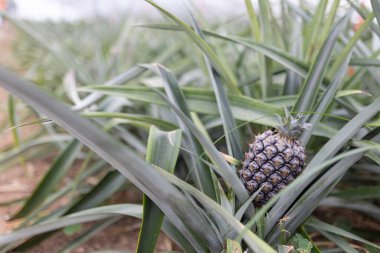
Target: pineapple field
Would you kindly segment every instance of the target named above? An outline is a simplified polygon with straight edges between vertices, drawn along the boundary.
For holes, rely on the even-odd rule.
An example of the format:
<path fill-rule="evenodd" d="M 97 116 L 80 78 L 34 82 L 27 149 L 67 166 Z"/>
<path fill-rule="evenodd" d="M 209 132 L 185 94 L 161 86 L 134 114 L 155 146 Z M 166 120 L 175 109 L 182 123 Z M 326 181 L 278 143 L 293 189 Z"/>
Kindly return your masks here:
<path fill-rule="evenodd" d="M 157 2 L 145 0 L 145 7 L 159 15 L 160 19 L 132 16 L 132 9 L 120 18 L 95 17 L 91 19 L 68 22 L 29 21 L 1 12 L 7 33 L 0 36 L 0 77 L 1 97 L 0 124 L 2 133 L 0 148 L 0 252 L 170 252 L 339 253 L 375 253 L 380 251 L 380 0 L 358 2 L 353 0 L 287 1 L 241 0 L 245 12 L 231 18 L 212 20 L 190 2 L 184 3 L 185 13 L 177 14 Z M 7 44 L 12 53 L 4 51 L 3 38 L 10 35 Z"/>

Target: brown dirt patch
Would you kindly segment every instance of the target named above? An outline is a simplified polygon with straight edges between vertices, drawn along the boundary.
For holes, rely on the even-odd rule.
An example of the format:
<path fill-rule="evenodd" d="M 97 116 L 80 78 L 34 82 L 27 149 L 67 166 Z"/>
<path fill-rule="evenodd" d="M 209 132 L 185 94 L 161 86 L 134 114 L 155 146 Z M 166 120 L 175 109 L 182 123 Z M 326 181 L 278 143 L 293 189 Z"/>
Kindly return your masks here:
<path fill-rule="evenodd" d="M 1 52 L 0 61 L 0 65 L 4 67 L 12 68 L 16 68 L 17 64 L 12 52 L 12 48 L 16 33 L 15 32 L 14 28 L 13 28 L 6 22 L 5 21 L 1 27 L 0 25 L 0 48 Z"/>
<path fill-rule="evenodd" d="M 78 247 L 71 252 L 78 253 L 91 252 L 95 250 L 118 250 L 123 251 L 127 250 L 133 252 L 136 250 L 136 245 L 138 237 L 139 228 L 141 224 L 139 220 L 134 218 L 125 217 L 100 232 L 84 244 Z M 77 237 L 77 235 L 69 236 L 65 235 L 62 231 L 54 235 L 49 239 L 37 246 L 27 251 L 30 253 L 34 253 L 55 252 L 69 242 Z M 168 251 L 173 250 L 173 245 L 169 238 L 163 234 L 161 234 L 158 240 L 158 244 L 155 252 Z M 89 225 L 85 225 L 84 228 L 89 228 Z"/>
<path fill-rule="evenodd" d="M 1 201 L 0 210 L 0 234 L 7 233 L 9 232 L 17 226 L 19 222 L 17 221 L 12 222 L 8 222 L 8 220 L 11 216 L 17 212 L 20 207 L 20 200 L 27 198 L 29 196 L 48 168 L 49 166 L 49 161 L 38 160 L 34 161 L 28 162 L 24 165 L 18 165 L 0 172 L 1 173 L 0 182 L 0 203 Z M 14 203 L 7 205 L 4 204 L 8 202 L 14 202 Z"/>
<path fill-rule="evenodd" d="M 328 223 L 331 224 L 341 221 L 347 221 L 351 227 L 355 229 L 364 230 L 374 232 L 380 234 L 380 222 L 362 213 L 352 210 L 340 208 L 320 207 L 315 210 L 314 214 L 319 218 Z"/>
<path fill-rule="evenodd" d="M 0 66 L 3 67 L 16 70 L 18 69 L 16 60 L 14 56 L 12 48 L 16 37 L 16 32 L 6 21 L 0 28 Z M 14 142 L 13 137 L 11 131 L 3 131 L 10 127 L 8 119 L 8 107 L 7 105 L 8 101 L 9 93 L 0 87 L 0 151 L 7 149 L 12 147 Z M 21 139 L 25 140 L 25 139 L 38 131 L 39 127 L 38 125 L 33 125 L 25 127 L 18 129 Z M 16 100 L 16 104 L 17 115 L 19 115 L 19 118 L 24 118 L 23 122 L 21 122 L 18 124 L 31 122 L 36 119 L 25 114 L 24 105 Z"/>
<path fill-rule="evenodd" d="M 53 159 L 30 161 L 24 166 L 15 166 L 4 171 L 1 171 L 0 184 L 0 202 L 3 203 L 26 198 L 32 193 L 36 186 L 48 169 Z M 82 245 L 73 250 L 74 253 L 90 252 L 94 250 L 124 250 L 135 251 L 141 220 L 129 217 L 124 217 L 97 234 L 88 241 Z M 46 240 L 26 251 L 32 253 L 41 253 L 56 252 L 68 243 L 78 237 L 80 233 L 69 236 L 62 232 L 58 232 Z M 7 220 L 18 211 L 22 202 L 17 202 L 12 204 L 0 206 L 0 234 L 9 233 L 20 224 L 21 220 L 11 221 Z M 131 203 L 140 202 L 141 198 L 141 194 L 138 190 L 130 189 L 116 193 L 111 202 L 120 203 Z M 167 236 L 161 233 L 158 243 L 156 251 L 169 251 L 176 247 Z M 51 207 L 54 208 L 64 205 L 66 200 L 63 199 L 58 201 Z M 81 231 L 83 231 L 96 223 L 92 222 L 84 225 Z M 67 184 L 72 176 L 72 169 L 69 174 L 64 180 Z M 78 165 L 73 166 L 78 168 Z"/>

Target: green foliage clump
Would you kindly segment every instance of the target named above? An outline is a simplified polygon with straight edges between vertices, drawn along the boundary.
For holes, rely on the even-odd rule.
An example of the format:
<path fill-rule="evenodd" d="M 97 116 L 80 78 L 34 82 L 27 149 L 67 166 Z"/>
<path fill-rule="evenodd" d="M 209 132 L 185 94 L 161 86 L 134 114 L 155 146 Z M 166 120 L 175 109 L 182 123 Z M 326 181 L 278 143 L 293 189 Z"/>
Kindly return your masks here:
<path fill-rule="evenodd" d="M 380 3 L 375 0 L 371 1 L 373 10 L 368 10 L 350 1 L 346 6 L 335 0 L 329 6 L 327 0 L 320 0 L 316 6 L 303 3 L 298 7 L 289 1 L 281 1 L 279 14 L 274 15 L 273 6 L 264 0 L 258 0 L 258 7 L 246 0 L 247 14 L 217 24 L 204 22 L 202 17 L 195 16 L 189 11 L 190 22 L 186 23 L 154 2 L 148 1 L 152 9 L 158 10 L 168 21 L 159 23 L 143 20 L 137 25 L 130 19 L 119 21 L 97 20 L 72 24 L 27 22 L 7 17 L 20 32 L 15 47 L 20 66 L 25 70 L 24 78 L 0 68 L 0 85 L 21 100 L 9 102 L 11 119 L 16 118 L 15 104 L 27 103 L 30 107 L 21 116 L 32 112 L 40 118 L 43 131 L 1 154 L 0 163 L 5 169 L 21 155 L 28 159 L 55 155 L 56 159 L 36 189 L 13 218 L 24 218 L 17 230 L 0 237 L 0 249 L 4 251 L 28 249 L 46 239 L 59 229 L 77 237 L 59 250 L 67 253 L 125 215 L 143 219 L 137 246 L 138 252 L 153 252 L 160 231 L 164 231 L 184 252 L 241 252 L 249 249 L 253 252 L 322 252 L 325 248 L 316 246 L 320 240 L 329 241 L 333 251 L 357 252 L 354 245 L 379 249 L 368 231 L 353 227 L 343 228 L 333 222 L 322 222 L 325 217 L 312 214 L 321 206 L 326 210 L 353 210 L 375 220 L 379 219 L 379 143 L 380 80 L 375 68 L 380 65 L 375 37 L 380 35 L 380 28 L 375 21 L 380 15 Z M 287 107 L 292 115 L 303 114 L 302 123 L 310 126 L 299 137 L 307 155 L 306 166 L 302 174 L 259 209 L 252 201 L 262 191 L 262 186 L 250 196 L 240 180 L 237 172 L 254 135 L 277 125 L 276 115 L 284 116 L 283 107 Z M 142 203 L 127 203 L 112 198 L 116 193 L 124 190 L 144 192 Z M 364 19 L 360 26 L 353 26 L 350 19 L 354 11 Z M 68 199 L 68 205 L 52 208 L 52 204 L 64 198 Z M 75 178 L 61 184 L 71 169 Z M 99 180 L 95 185 L 88 182 L 93 176 Z M 13 119 L 10 127 L 21 128 Z M 88 227 L 75 225 L 93 221 Z"/>

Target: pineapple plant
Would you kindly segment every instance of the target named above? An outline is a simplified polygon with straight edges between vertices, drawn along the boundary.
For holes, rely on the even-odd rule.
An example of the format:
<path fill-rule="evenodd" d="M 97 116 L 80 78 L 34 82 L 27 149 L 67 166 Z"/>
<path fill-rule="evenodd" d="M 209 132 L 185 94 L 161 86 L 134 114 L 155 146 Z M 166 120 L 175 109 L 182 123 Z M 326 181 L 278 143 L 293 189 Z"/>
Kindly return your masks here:
<path fill-rule="evenodd" d="M 254 142 L 249 145 L 249 151 L 245 156 L 245 160 L 239 174 L 242 181 L 250 195 L 262 188 L 253 201 L 257 206 L 261 206 L 268 202 L 273 196 L 283 189 L 294 180 L 297 176 L 301 174 L 305 166 L 305 152 L 298 138 L 303 130 L 309 127 L 310 124 L 301 122 L 301 116 L 292 117 L 288 110 L 285 107 L 285 116 L 283 119 L 279 116 L 280 125 L 256 136 Z"/>
<path fill-rule="evenodd" d="M 380 98 L 378 78 L 372 70 L 378 63 L 378 50 L 369 47 L 370 38 L 362 36 L 363 32 L 373 29 L 375 13 L 360 12 L 365 21 L 357 31 L 351 31 L 348 20 L 352 11 L 342 8 L 345 17 L 335 18 L 339 5 L 337 0 L 331 7 L 324 0 L 313 9 L 296 6 L 284 0 L 280 21 L 272 15 L 269 1 L 260 0 L 258 11 L 246 0 L 248 18 L 237 19 L 209 30 L 197 24 L 196 16 L 191 15 L 192 23 L 188 24 L 153 2 L 147 1 L 169 19 L 167 24 L 145 23 L 127 37 L 130 25 L 122 23 L 119 29 L 112 23 L 99 30 L 99 24 L 66 27 L 44 26 L 45 30 L 37 34 L 34 25 L 15 20 L 14 24 L 35 40 L 18 39 L 17 43 L 28 43 L 27 47 L 18 47 L 28 64 L 28 78 L 39 84 L 38 88 L 12 74 L 0 69 L 0 85 L 39 111 L 40 115 L 58 123 L 41 125 L 47 128 L 38 139 L 33 139 L 0 155 L 0 165 L 16 162 L 17 154 L 26 154 L 26 148 L 33 147 L 32 157 L 49 152 L 57 156 L 57 167 L 53 164 L 36 189 L 13 217 L 25 219 L 12 233 L 0 235 L 0 252 L 28 250 L 32 246 L 41 246 L 57 230 L 90 221 L 98 221 L 88 229 L 77 231 L 78 238 L 53 252 L 67 252 L 108 225 L 120 226 L 117 222 L 122 214 L 142 219 L 136 252 L 153 252 L 161 230 L 184 252 L 287 252 L 293 248 L 298 252 L 324 252 L 350 249 L 353 238 L 372 252 L 380 246 L 369 241 L 378 237 L 363 232 L 364 238 L 354 235 L 356 228 L 345 230 L 327 219 L 334 210 L 328 205 L 345 210 L 366 206 L 359 211 L 371 217 L 379 210 L 377 189 L 379 137 L 378 133 Z M 279 125 L 273 129 L 262 131 L 251 144 L 240 173 L 236 173 L 237 161 L 244 159 L 241 141 L 253 136 L 251 129 Z M 135 204 L 112 198 L 115 192 L 137 190 L 145 195 L 141 203 Z M 283 106 L 308 114 L 307 121 L 286 111 L 280 125 L 272 115 L 281 114 Z M 63 180 L 73 162 L 82 164 L 75 181 Z M 71 202 L 53 210 L 56 198 Z M 318 244 L 320 239 L 332 241 L 327 248 Z M 167 32 L 171 32 L 174 43 L 168 48 Z M 61 97 L 48 97 L 41 89 L 45 89 Z M 86 179 L 94 176 L 100 179 L 96 185 Z M 73 112 L 56 100 L 62 100 L 77 112 Z M 99 36 L 87 26 L 107 33 Z M 305 160 L 305 145 L 312 159 Z M 57 188 L 58 181 L 65 182 L 64 189 Z M 69 134 L 88 147 L 84 149 Z M 62 39 L 65 31 L 70 31 L 68 39 Z M 80 35 L 72 37 L 74 27 Z M 155 38 L 153 43 L 140 38 Z M 372 97 L 364 95 L 366 90 L 371 91 Z M 345 75 L 350 67 L 353 76 Z M 52 136 L 46 145 L 45 135 Z M 41 62 L 41 54 L 49 57 Z M 65 87 L 57 86 L 64 79 Z M 75 70 L 73 79 L 69 69 Z"/>

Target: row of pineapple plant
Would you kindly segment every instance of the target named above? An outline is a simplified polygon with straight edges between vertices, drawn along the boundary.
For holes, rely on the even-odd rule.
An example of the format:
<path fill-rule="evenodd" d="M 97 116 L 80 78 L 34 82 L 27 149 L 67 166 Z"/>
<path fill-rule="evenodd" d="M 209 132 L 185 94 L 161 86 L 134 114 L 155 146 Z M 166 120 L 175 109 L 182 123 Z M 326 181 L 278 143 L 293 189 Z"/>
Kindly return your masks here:
<path fill-rule="evenodd" d="M 157 4 L 148 2 L 168 19 L 167 23 L 133 25 L 127 20 L 113 36 L 104 36 L 103 44 L 91 38 L 89 55 L 79 55 L 76 46 L 89 44 L 89 39 L 65 41 L 61 37 L 65 28 L 57 32 L 51 24 L 44 27 L 9 17 L 9 21 L 33 42 L 20 41 L 18 48 L 21 58 L 26 54 L 27 77 L 69 104 L 63 104 L 14 74 L 2 69 L 0 73 L 0 84 L 35 110 L 40 118 L 34 124 L 42 124 L 46 131 L 2 155 L 1 162 L 6 165 L 33 148 L 55 147 L 60 153 L 50 169 L 33 193 L 13 219 L 24 218 L 20 227 L 12 233 L 0 236 L 2 251 L 27 249 L 47 238 L 56 230 L 91 221 L 99 221 L 82 235 L 94 235 L 98 225 L 115 223 L 122 214 L 143 219 L 136 251 L 153 252 L 159 230 L 163 230 L 184 252 L 218 252 L 250 249 L 254 252 L 289 252 L 293 249 L 305 252 L 321 252 L 325 250 L 309 235 L 315 231 L 332 242 L 336 248 L 348 252 L 357 252 L 351 240 L 374 252 L 379 249 L 370 235 L 362 236 L 319 220 L 311 214 L 319 206 L 333 206 L 360 211 L 379 220 L 379 208 L 376 202 L 378 163 L 378 113 L 380 104 L 376 71 L 378 51 L 370 43 L 380 32 L 375 20 L 379 9 L 378 1 L 372 1 L 373 13 L 351 2 L 339 7 L 341 1 L 334 1 L 330 7 L 327 1 L 320 1 L 311 13 L 307 5 L 299 7 L 287 1 L 281 1 L 281 18 L 275 18 L 267 1 L 258 1 L 258 9 L 254 9 L 251 2 L 246 0 L 247 16 L 209 30 L 199 24 L 202 17 L 195 17 L 189 12 L 191 23 L 187 24 Z M 105 201 L 124 186 L 127 180 L 145 194 L 142 205 L 124 203 L 104 206 Z M 63 196 L 69 196 L 90 175 L 96 175 L 101 171 L 107 171 L 101 182 L 82 194 L 74 194 L 69 204 L 46 215 L 49 205 Z M 61 189 L 54 188 L 76 160 L 82 161 L 83 167 L 74 182 Z M 364 21 L 359 28 L 352 27 L 350 19 L 354 10 Z M 140 36 L 147 33 L 159 40 L 159 45 L 146 43 Z M 67 250 L 77 245 L 77 240 L 61 250 Z M 43 54 L 43 61 L 32 61 Z M 127 58 L 130 52 L 137 58 Z M 111 170 L 108 164 L 118 171 Z"/>

